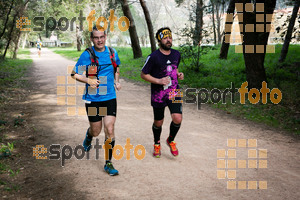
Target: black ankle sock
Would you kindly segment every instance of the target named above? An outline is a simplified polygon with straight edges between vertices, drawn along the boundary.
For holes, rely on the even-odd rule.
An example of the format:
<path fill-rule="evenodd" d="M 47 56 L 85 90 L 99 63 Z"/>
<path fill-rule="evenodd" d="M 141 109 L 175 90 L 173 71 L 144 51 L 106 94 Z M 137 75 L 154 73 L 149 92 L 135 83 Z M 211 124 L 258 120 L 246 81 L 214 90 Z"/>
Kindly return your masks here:
<path fill-rule="evenodd" d="M 115 145 L 115 138 L 111 138 L 111 142 L 107 144 L 112 146 L 110 147 L 112 148 L 108 149 L 108 160 L 106 160 L 106 164 L 109 162 L 111 162 L 113 151 L 113 149 Z M 104 143 L 106 144 L 106 140 L 109 138 L 106 138 Z"/>
<path fill-rule="evenodd" d="M 170 125 L 170 132 L 168 140 L 170 142 L 174 141 L 175 138 L 178 131 L 179 131 L 181 124 L 176 124 L 172 121 Z"/>
<path fill-rule="evenodd" d="M 153 123 L 152 129 L 154 137 L 154 143 L 156 144 L 160 144 L 160 137 L 161 135 L 162 127 L 156 127 Z"/>
<path fill-rule="evenodd" d="M 93 135 L 92 137 L 91 134 L 89 132 L 90 128 L 88 128 L 87 133 L 88 140 L 89 139 L 93 139 Z"/>

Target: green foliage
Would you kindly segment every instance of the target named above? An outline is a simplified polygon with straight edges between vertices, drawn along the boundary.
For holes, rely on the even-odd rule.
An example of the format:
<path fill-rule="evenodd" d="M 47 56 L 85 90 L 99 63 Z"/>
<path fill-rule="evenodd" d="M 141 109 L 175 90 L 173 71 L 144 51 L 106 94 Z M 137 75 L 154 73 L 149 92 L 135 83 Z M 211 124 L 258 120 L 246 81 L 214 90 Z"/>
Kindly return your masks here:
<path fill-rule="evenodd" d="M 259 103 L 254 105 L 247 101 L 245 105 L 240 104 L 238 99 L 236 99 L 237 103 L 233 105 L 232 103 L 221 104 L 221 103 L 213 105 L 213 107 L 225 110 L 230 113 L 254 121 L 270 125 L 270 126 L 282 128 L 293 132 L 296 134 L 300 134 L 300 119 L 297 113 L 300 109 L 299 103 L 300 99 L 299 77 L 300 71 L 299 72 L 300 60 L 299 56 L 300 52 L 300 48 L 299 45 L 290 45 L 289 52 L 286 61 L 279 65 L 278 60 L 282 46 L 283 45 L 276 45 L 275 53 L 266 54 L 265 61 L 265 67 L 268 83 L 268 88 L 272 89 L 275 88 L 279 88 L 283 95 L 282 101 L 277 105 L 273 104 L 269 101 L 266 105 Z M 210 74 L 214 75 L 213 82 L 213 87 L 209 87 L 204 80 L 198 81 L 203 87 L 224 89 L 230 87 L 230 82 L 234 82 L 236 88 L 240 86 L 242 82 L 246 82 L 245 69 L 242 56 L 243 55 L 234 53 L 234 48 L 231 47 L 228 57 L 228 60 L 220 60 L 216 57 L 210 57 L 211 61 L 202 61 L 206 64 L 210 66 Z M 224 66 L 222 67 L 218 65 L 222 62 Z M 220 77 L 227 78 L 221 81 Z M 205 54 L 202 58 L 206 58 Z M 197 81 L 195 78 L 193 81 Z M 225 66 L 230 66 L 229 68 Z"/>
<path fill-rule="evenodd" d="M 0 148 L 0 152 L 8 152 L 6 151 L 12 152 L 14 148 L 14 143 L 9 143 L 8 141 L 7 145 L 2 144 Z"/>
<path fill-rule="evenodd" d="M 1 162 L 0 165 L 0 174 L 2 174 L 6 172 L 9 168 L 9 166 Z M 0 182 L 0 186 L 2 183 L 2 185 L 6 183 L 4 182 Z"/>
<path fill-rule="evenodd" d="M 0 60 L 0 94 L 3 90 L 7 90 L 9 88 L 14 88 L 22 86 L 24 84 L 24 80 L 21 80 L 21 79 L 27 71 L 29 66 L 31 65 L 32 61 L 31 59 L 6 59 L 4 60 Z M 22 56 L 26 57 L 30 54 L 30 50 L 24 50 L 19 52 Z"/>
<path fill-rule="evenodd" d="M 14 191 L 19 191 L 21 187 L 22 186 L 12 184 L 8 185 L 7 183 L 3 181 L 3 182 L 0 183 L 0 185 L 5 185 L 4 190 L 9 192 Z"/>
<path fill-rule="evenodd" d="M 20 170 L 21 169 L 18 169 L 15 171 L 10 168 L 10 166 L 1 162 L 0 165 L 0 174 L 10 173 L 9 174 L 10 177 L 14 177 L 19 174 Z M 13 191 L 17 191 L 20 190 L 20 186 L 18 185 L 13 184 L 6 180 L 4 181 L 5 180 L 0 180 L 0 188 L 2 188 L 6 191 L 10 191 L 8 192 L 15 190 Z"/>
<path fill-rule="evenodd" d="M 184 59 L 184 61 L 180 67 L 183 72 L 185 73 L 185 77 L 190 77 L 183 79 L 182 83 L 191 87 L 212 89 L 213 88 L 223 89 L 227 88 L 231 86 L 231 82 L 238 86 L 246 80 L 244 60 L 242 54 L 234 54 L 234 47 L 230 47 L 229 55 L 227 60 L 222 60 L 218 59 L 219 53 L 219 48 L 213 47 L 202 47 L 203 49 L 200 53 L 200 59 L 199 61 L 201 64 L 197 71 L 195 64 L 192 60 L 196 58 L 190 58 Z M 192 49 L 198 48 L 197 46 Z"/>
<path fill-rule="evenodd" d="M 14 143 L 9 143 L 8 141 L 7 145 L 3 144 L 1 144 L 0 149 L 0 159 L 4 159 L 3 158 L 11 156 L 12 153 L 11 152 L 13 151 L 14 147 Z"/>
<path fill-rule="evenodd" d="M 14 126 L 16 127 L 22 125 L 22 124 L 24 120 L 25 119 L 22 119 L 19 115 L 18 117 L 14 119 Z"/>
<path fill-rule="evenodd" d="M 69 59 L 74 60 L 76 61 L 84 51 L 84 48 L 82 51 L 78 51 L 74 48 L 48 48 L 51 50 L 55 53 L 59 54 Z"/>
<path fill-rule="evenodd" d="M 123 77 L 133 80 L 139 81 L 143 81 L 140 76 L 141 72 L 141 70 L 147 57 L 147 56 L 151 54 L 151 48 L 141 48 L 143 53 L 144 57 L 136 59 L 132 59 L 133 57 L 132 49 L 131 48 L 121 47 L 117 47 L 119 48 L 114 48 L 117 50 L 119 57 L 121 61 L 120 72 L 120 76 Z"/>
<path fill-rule="evenodd" d="M 10 59 L 10 58 L 0 61 L 0 109 L 1 107 L 0 116 L 0 122 L 1 120 L 0 129 L 0 160 L 0 170 L 1 178 L 8 177 L 3 180 L 0 180 L 0 185 L 1 191 L 18 191 L 21 186 L 11 183 L 12 178 L 16 176 L 20 173 L 20 169 L 16 168 L 15 162 L 12 163 L 13 159 L 2 159 L 5 158 L 11 158 L 12 153 L 15 148 L 15 141 L 7 141 L 8 139 L 7 135 L 3 133 L 9 130 L 8 134 L 10 132 L 15 128 L 10 125 L 6 126 L 6 123 L 11 120 L 5 119 L 6 116 L 2 108 L 11 104 L 10 102 L 16 91 L 22 91 L 19 89 L 23 88 L 26 82 L 24 78 L 26 75 L 27 71 L 31 65 L 32 61 L 29 57 L 30 53 L 29 49 L 21 50 L 20 48 L 18 59 Z M 15 124 L 21 124 L 21 119 L 16 117 Z"/>
<path fill-rule="evenodd" d="M 14 171 L 11 169 L 7 170 L 9 171 L 11 177 L 13 177 L 19 174 L 20 170 L 21 169 L 16 169 L 18 170 Z"/>
<path fill-rule="evenodd" d="M 229 103 L 225 104 L 220 103 L 211 105 L 212 107 L 220 109 L 228 112 L 226 113 L 231 113 L 235 115 L 255 122 L 267 124 L 267 125 L 278 128 L 282 128 L 295 133 L 295 134 L 299 134 L 299 119 L 294 118 L 293 115 L 288 115 L 294 111 L 289 108 L 279 105 L 275 105 L 270 103 L 266 104 L 256 104 L 254 105 L 247 101 L 244 105 L 240 104 L 237 100 L 237 103 L 233 105 Z"/>
<path fill-rule="evenodd" d="M 202 68 L 203 64 L 203 63 L 200 62 L 200 54 L 203 54 L 203 48 L 202 48 L 199 46 L 196 47 L 196 48 L 189 45 L 184 45 L 180 47 L 181 56 L 181 60 L 184 66 L 186 66 L 187 69 L 197 72 L 199 72 L 201 66 Z"/>
<path fill-rule="evenodd" d="M 27 59 L 30 53 L 30 50 L 20 50 L 20 56 L 26 59 L 6 59 L 0 61 L 0 108 L 8 105 L 8 103 L 16 90 L 18 90 L 26 85 L 26 80 L 24 80 L 28 69 L 32 62 L 32 59 Z M 0 129 L 1 134 L 0 137 L 0 142 L 5 144 L 1 144 L 0 149 L 0 158 L 10 156 L 14 148 L 14 142 L 5 142 L 6 138 L 6 135 L 3 135 L 2 130 L 6 129 L 5 125 L 8 120 L 7 119 L 3 120 L 5 117 L 4 113 L 1 112 L 0 118 L 1 122 Z M 14 120 L 14 125 L 18 126 L 22 124 L 23 120 L 19 117 Z"/>

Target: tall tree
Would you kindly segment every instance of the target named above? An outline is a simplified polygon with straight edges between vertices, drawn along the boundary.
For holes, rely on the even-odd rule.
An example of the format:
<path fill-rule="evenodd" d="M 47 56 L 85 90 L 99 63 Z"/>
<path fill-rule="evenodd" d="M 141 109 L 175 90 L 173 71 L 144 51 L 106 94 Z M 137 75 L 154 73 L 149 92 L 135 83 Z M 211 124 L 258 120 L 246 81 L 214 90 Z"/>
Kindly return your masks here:
<path fill-rule="evenodd" d="M 292 15 L 290 19 L 290 20 L 287 31 L 283 46 L 281 52 L 280 59 L 279 57 L 279 62 L 284 62 L 284 61 L 286 57 L 288 52 L 289 44 L 290 43 L 293 31 L 295 22 L 299 8 L 300 1 L 298 0 L 296 0 L 294 4 Z"/>
<path fill-rule="evenodd" d="M 81 51 L 81 44 L 82 46 L 81 40 L 81 36 L 79 32 L 80 32 L 79 27 L 78 23 L 77 25 L 76 23 L 76 32 L 75 30 L 76 36 L 76 43 L 77 51 Z"/>
<path fill-rule="evenodd" d="M 154 34 L 153 27 L 151 20 L 150 14 L 145 1 L 144 0 L 140 0 L 140 2 L 141 6 L 142 6 L 146 21 L 148 29 L 149 35 L 151 46 L 151 50 L 153 53 L 156 49 L 156 46 Z"/>
<path fill-rule="evenodd" d="M 13 40 L 14 44 L 13 57 L 15 60 L 17 57 L 17 53 L 19 48 L 19 44 L 21 39 L 22 31 L 19 30 L 21 29 L 16 29 L 15 33 L 16 37 Z M 29 1 L 30 0 L 27 0 L 24 4 L 24 5 L 22 4 L 20 5 L 17 13 L 19 18 L 22 17 L 27 8 Z"/>
<path fill-rule="evenodd" d="M 227 10 L 227 14 L 226 16 L 224 29 L 223 33 L 222 46 L 221 46 L 219 58 L 222 59 L 227 59 L 228 52 L 230 44 L 225 42 L 225 35 L 231 34 L 232 24 L 233 23 L 230 19 L 230 15 L 232 14 L 233 15 L 235 8 L 235 0 L 230 0 Z M 229 26 L 228 27 L 228 28 L 225 27 Z"/>
<path fill-rule="evenodd" d="M 8 33 L 4 35 L 6 35 L 6 45 L 2 58 L 3 59 L 5 58 L 12 41 L 16 44 L 16 42 L 18 46 L 18 44 L 19 43 L 15 41 L 19 41 L 21 34 L 20 30 L 18 29 L 16 30 L 16 19 L 22 15 L 24 10 L 29 2 L 29 0 L 17 0 L 13 2 L 15 3 L 14 4 L 12 16 L 10 16 L 8 15 L 9 18 L 13 18 L 10 24 L 8 25 L 8 23 L 6 22 L 10 29 Z M 15 51 L 14 58 L 16 58 L 16 53 Z M 5 34 L 5 30 L 4 28 L 4 32 Z M 16 51 L 18 47 L 15 49 Z M 9 12 L 10 14 L 10 11 Z"/>
<path fill-rule="evenodd" d="M 12 0 L 10 6 L 9 6 L 7 14 L 5 20 L 4 25 L 2 31 L 0 35 L 0 40 L 4 34 L 7 27 L 8 19 L 9 21 L 9 16 L 13 7 L 14 1 L 15 0 Z M 5 5 L 2 5 L 1 7 L 1 11 L 3 8 L 3 11 L 7 10 L 5 9 Z M 2 2 L 3 4 L 5 3 L 3 2 Z"/>
<path fill-rule="evenodd" d="M 210 0 L 211 4 L 208 6 L 211 7 L 211 11 L 207 11 L 212 14 L 212 24 L 214 39 L 214 44 L 221 44 L 221 18 L 224 13 L 223 8 L 225 1 L 223 0 Z"/>
<path fill-rule="evenodd" d="M 133 51 L 133 55 L 135 59 L 138 58 L 142 57 L 142 52 L 140 47 L 139 40 L 136 29 L 134 20 L 131 13 L 127 0 L 121 0 L 122 10 L 124 14 L 129 20 L 130 22 L 129 31 L 131 42 L 132 49 Z"/>
<path fill-rule="evenodd" d="M 15 14 L 14 15 L 11 27 L 10 26 L 10 30 L 8 36 L 6 47 L 2 57 L 3 60 L 6 56 L 7 52 L 10 45 L 10 43 L 12 39 L 13 35 L 12 37 L 13 33 L 12 35 L 15 26 L 15 22 L 17 18 L 17 13 Z"/>
<path fill-rule="evenodd" d="M 220 15 L 220 2 L 221 1 L 217 0 L 215 5 L 216 7 L 216 13 L 217 29 L 217 36 L 218 44 L 222 43 L 221 42 L 221 38 L 220 27 L 221 16 Z"/>
<path fill-rule="evenodd" d="M 193 44 L 194 46 L 199 45 L 202 39 L 203 23 L 203 0 L 197 0 L 196 11 L 196 19 L 195 28 L 193 36 Z"/>
<path fill-rule="evenodd" d="M 213 1 L 211 1 L 212 11 L 212 17 L 213 29 L 214 41 L 214 45 L 218 44 L 217 43 L 217 39 L 216 41 L 217 36 L 216 38 L 216 33 L 215 18 L 215 2 Z"/>
<path fill-rule="evenodd" d="M 265 10 L 259 14 L 266 15 L 266 18 L 270 18 L 273 14 L 276 4 L 276 0 L 256 0 L 253 11 L 247 11 L 247 9 L 243 9 L 243 16 L 239 15 L 238 17 L 239 21 L 243 23 L 243 30 L 241 30 L 241 34 L 243 34 L 243 53 L 246 69 L 246 78 L 248 82 L 248 88 L 261 88 L 262 81 L 267 81 L 264 65 L 265 56 L 266 52 L 266 48 L 270 31 L 271 23 L 264 20 L 261 20 L 264 22 L 257 22 L 256 7 L 258 3 L 262 3 Z M 255 24 L 263 24 L 266 31 L 260 32 L 256 31 Z M 251 4 L 251 0 L 246 0 L 242 3 L 245 8 L 248 2 L 247 8 Z M 263 50 L 258 48 L 259 47 L 263 47 Z M 240 18 L 243 17 L 243 20 Z"/>
<path fill-rule="evenodd" d="M 79 12 L 81 17 L 82 13 L 82 4 L 88 3 L 88 1 L 84 0 L 69 0 L 69 1 L 65 6 L 71 13 L 68 14 L 71 16 L 73 15 L 73 13 L 79 14 Z M 75 31 L 76 43 L 77 51 L 81 51 L 82 41 L 82 28 L 84 27 L 80 27 L 81 25 L 81 24 L 75 21 Z M 100 4 L 103 4 L 103 2 L 100 2 Z"/>

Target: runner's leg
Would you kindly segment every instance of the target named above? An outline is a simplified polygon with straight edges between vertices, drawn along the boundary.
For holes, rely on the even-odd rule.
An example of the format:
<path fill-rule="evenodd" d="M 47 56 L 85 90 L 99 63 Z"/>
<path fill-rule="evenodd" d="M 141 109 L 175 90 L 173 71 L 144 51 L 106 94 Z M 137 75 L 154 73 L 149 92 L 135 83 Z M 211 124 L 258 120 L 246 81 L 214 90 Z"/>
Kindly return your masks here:
<path fill-rule="evenodd" d="M 89 135 L 93 137 L 97 137 L 100 133 L 102 128 L 102 121 L 99 121 L 95 122 L 89 122 L 90 126 L 89 131 Z"/>
<path fill-rule="evenodd" d="M 170 132 L 168 140 L 169 142 L 174 141 L 175 138 L 180 128 L 182 120 L 182 114 L 177 113 L 173 113 L 172 115 L 171 113 L 172 121 L 170 125 Z"/>
<path fill-rule="evenodd" d="M 164 119 L 164 113 L 165 107 L 161 108 L 154 108 L 153 106 L 154 120 L 154 124 L 153 122 L 152 128 L 154 139 L 154 147 L 153 156 L 159 158 L 161 155 L 160 147 L 161 149 L 160 142 L 160 138 L 162 130 L 162 127 Z"/>
<path fill-rule="evenodd" d="M 154 118 L 154 122 L 152 128 L 154 139 L 154 143 L 156 144 L 160 144 L 160 139 L 162 128 L 162 127 L 164 120 L 164 113 L 165 107 L 161 108 L 155 108 L 153 107 Z"/>
<path fill-rule="evenodd" d="M 173 141 L 174 141 L 175 138 L 180 128 L 182 120 L 182 104 L 180 103 L 169 103 L 168 105 L 171 115 L 172 121 L 170 125 L 170 132 L 168 140 L 169 143 Z"/>
<path fill-rule="evenodd" d="M 103 119 L 105 136 L 105 156 L 106 164 L 112 160 L 112 156 L 113 150 L 115 143 L 114 125 L 115 125 L 117 109 L 117 103 L 116 99 L 112 99 L 105 102 L 105 105 L 107 109 L 107 111 L 106 115 Z"/>
<path fill-rule="evenodd" d="M 110 116 L 105 116 L 103 119 L 104 124 L 105 140 L 105 158 L 106 162 L 104 166 L 104 170 L 111 176 L 118 175 L 118 170 L 115 169 L 111 161 L 112 159 L 113 149 L 115 145 L 115 142 L 114 125 L 117 117 L 113 116 L 108 115 Z"/>
<path fill-rule="evenodd" d="M 100 133 L 102 128 L 102 116 L 100 116 L 98 115 L 98 111 L 94 111 L 99 109 L 99 103 L 95 102 L 92 102 L 88 104 L 85 104 L 86 108 L 86 112 L 88 116 L 90 126 L 87 130 L 85 138 L 83 142 L 83 146 L 85 150 L 85 151 L 89 151 L 91 147 L 91 144 L 93 137 L 97 137 Z"/>
<path fill-rule="evenodd" d="M 114 116 L 105 116 L 103 120 L 104 122 L 105 141 L 105 145 L 112 145 L 106 149 L 105 158 L 106 162 L 111 162 L 113 150 L 115 143 L 114 126 L 116 119 L 116 117 Z M 108 149 L 108 154 L 107 152 Z"/>
<path fill-rule="evenodd" d="M 180 128 L 182 120 L 182 104 L 180 103 L 171 103 L 168 105 L 171 115 L 172 121 L 170 125 L 170 131 L 168 139 L 166 141 L 168 145 L 170 148 L 171 154 L 174 156 L 178 156 L 178 152 L 179 153 L 175 143 L 174 140 Z"/>

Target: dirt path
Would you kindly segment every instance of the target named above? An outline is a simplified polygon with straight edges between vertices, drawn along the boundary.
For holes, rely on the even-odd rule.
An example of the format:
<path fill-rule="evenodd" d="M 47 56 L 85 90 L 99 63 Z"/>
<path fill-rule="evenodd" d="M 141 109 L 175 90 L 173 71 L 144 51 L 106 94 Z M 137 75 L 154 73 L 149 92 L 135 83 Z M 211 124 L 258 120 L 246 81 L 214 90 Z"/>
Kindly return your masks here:
<path fill-rule="evenodd" d="M 73 157 L 65 162 L 65 166 L 61 168 L 61 160 L 37 160 L 32 156 L 29 161 L 31 167 L 26 177 L 23 190 L 19 197 L 37 199 L 88 199 L 209 199 L 300 199 L 299 189 L 300 177 L 299 140 L 291 137 L 286 134 L 243 120 L 237 120 L 228 115 L 221 114 L 204 106 L 202 110 L 196 110 L 196 105 L 184 105 L 182 126 L 176 140 L 178 145 L 180 155 L 176 158 L 172 157 L 166 144 L 162 143 L 162 155 L 160 159 L 152 157 L 153 140 L 151 128 L 153 118 L 150 103 L 150 86 L 137 83 L 128 82 L 122 79 L 121 81 L 123 89 L 118 93 L 118 112 L 116 126 L 116 143 L 125 146 L 127 137 L 135 148 L 139 143 L 146 148 L 146 154 L 144 160 L 137 160 L 134 156 L 133 150 L 130 151 L 130 159 L 126 160 L 126 153 L 121 160 L 114 161 L 115 168 L 119 170 L 120 175 L 115 177 L 108 176 L 103 170 L 103 150 L 100 150 L 100 159 L 95 161 L 95 150 L 91 150 L 90 159 L 77 160 Z M 69 145 L 73 147 L 82 143 L 88 124 L 87 116 L 67 116 L 67 107 L 75 106 L 57 106 L 57 76 L 67 76 L 67 66 L 76 63 L 66 59 L 44 48 L 40 59 L 33 51 L 34 66 L 33 70 L 34 90 L 24 104 L 30 105 L 32 109 L 31 122 L 35 124 L 37 131 L 35 145 L 43 145 L 47 148 L 51 144 Z M 218 179 L 216 170 L 226 170 L 222 168 L 217 168 L 217 149 L 236 149 L 236 158 L 225 158 L 230 165 L 236 160 L 246 160 L 246 168 L 237 168 L 243 166 L 236 163 L 236 167 L 228 170 L 236 170 L 236 177 L 233 181 L 267 181 L 267 189 L 263 189 L 265 182 L 257 182 L 257 187 L 254 186 L 255 182 L 245 182 L 247 187 L 261 188 L 262 189 L 237 189 L 227 189 L 227 179 Z M 236 145 L 244 139 L 257 139 L 257 147 L 227 147 L 227 139 L 236 139 Z M 248 149 L 267 149 L 267 158 L 248 158 Z M 167 111 L 162 136 L 163 142 L 167 137 L 170 117 Z M 247 167 L 260 160 L 261 167 L 267 162 L 267 168 L 249 168 Z M 84 105 L 78 96 L 76 104 L 77 108 Z M 99 138 L 100 144 L 103 144 L 103 130 Z M 243 182 L 239 182 L 239 186 L 243 187 Z"/>

